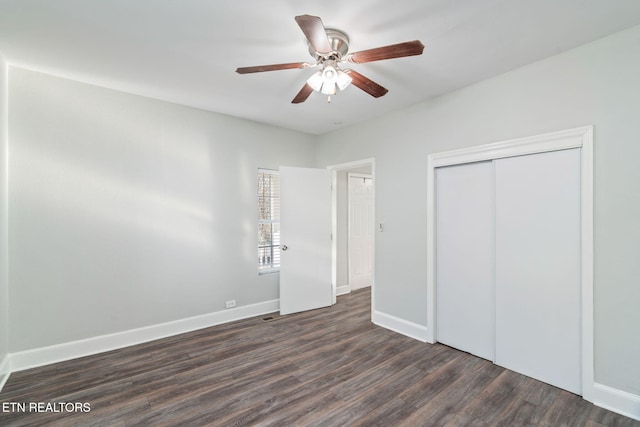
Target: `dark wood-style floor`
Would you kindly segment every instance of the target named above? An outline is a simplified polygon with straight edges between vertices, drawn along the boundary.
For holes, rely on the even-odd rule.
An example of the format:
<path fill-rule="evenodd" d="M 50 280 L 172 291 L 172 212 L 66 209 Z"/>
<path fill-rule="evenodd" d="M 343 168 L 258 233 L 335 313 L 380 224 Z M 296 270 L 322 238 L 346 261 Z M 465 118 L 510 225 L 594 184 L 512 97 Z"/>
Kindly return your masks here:
<path fill-rule="evenodd" d="M 338 298 L 338 304 L 330 308 L 266 320 L 261 316 L 106 353 L 12 374 L 0 395 L 0 402 L 89 402 L 89 413 L 0 413 L 0 426 L 188 426 L 193 425 L 250 426 L 418 426 L 422 425 L 471 426 L 640 426 L 638 422 L 597 407 L 572 394 L 497 366 L 489 362 L 442 345 L 425 344 L 373 325 L 370 321 L 370 291 L 366 289 Z"/>

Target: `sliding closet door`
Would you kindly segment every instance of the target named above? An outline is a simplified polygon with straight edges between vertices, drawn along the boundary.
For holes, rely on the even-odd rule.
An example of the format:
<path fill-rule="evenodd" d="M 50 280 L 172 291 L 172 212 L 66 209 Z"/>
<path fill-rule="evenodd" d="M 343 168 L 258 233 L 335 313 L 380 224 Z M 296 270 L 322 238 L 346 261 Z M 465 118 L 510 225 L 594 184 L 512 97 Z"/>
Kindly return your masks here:
<path fill-rule="evenodd" d="M 437 338 L 440 342 L 490 360 L 494 359 L 494 291 L 493 287 L 494 273 L 494 228 L 493 166 L 490 161 L 438 168 L 436 172 L 437 270 Z"/>
<path fill-rule="evenodd" d="M 496 234 L 495 239 L 496 265 L 496 345 L 495 362 L 499 365 L 576 393 L 581 393 L 581 362 L 580 339 L 581 335 L 580 242 L 580 149 L 572 149 L 503 159 L 495 160 Z"/>

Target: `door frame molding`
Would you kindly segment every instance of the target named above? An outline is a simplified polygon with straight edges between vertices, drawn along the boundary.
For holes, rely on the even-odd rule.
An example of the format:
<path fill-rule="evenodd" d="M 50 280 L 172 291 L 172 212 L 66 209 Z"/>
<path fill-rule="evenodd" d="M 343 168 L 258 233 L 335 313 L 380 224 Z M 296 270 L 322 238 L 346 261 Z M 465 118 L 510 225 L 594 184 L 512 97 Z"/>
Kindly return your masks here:
<path fill-rule="evenodd" d="M 581 312 L 582 394 L 585 399 L 592 401 L 594 394 L 594 333 L 593 310 L 593 279 L 594 275 L 593 240 L 593 125 L 564 130 L 444 152 L 429 154 L 427 162 L 427 338 L 428 343 L 435 343 L 437 339 L 436 271 L 435 271 L 437 251 L 435 235 L 436 231 L 435 214 L 435 169 L 439 167 L 532 154 L 576 148 L 581 149 L 581 275 Z"/>
<path fill-rule="evenodd" d="M 332 171 L 332 236 L 337 236 L 337 172 L 362 167 L 370 166 L 373 180 L 373 219 L 372 224 L 373 228 L 372 233 L 373 238 L 371 251 L 372 263 L 373 261 L 371 276 L 371 311 L 373 316 L 375 305 L 375 251 L 376 235 L 375 231 L 376 217 L 376 211 L 375 207 L 376 199 L 375 158 L 368 158 L 359 160 L 331 165 L 326 168 Z M 333 304 L 336 304 L 337 292 L 337 238 L 332 238 L 332 282 Z"/>

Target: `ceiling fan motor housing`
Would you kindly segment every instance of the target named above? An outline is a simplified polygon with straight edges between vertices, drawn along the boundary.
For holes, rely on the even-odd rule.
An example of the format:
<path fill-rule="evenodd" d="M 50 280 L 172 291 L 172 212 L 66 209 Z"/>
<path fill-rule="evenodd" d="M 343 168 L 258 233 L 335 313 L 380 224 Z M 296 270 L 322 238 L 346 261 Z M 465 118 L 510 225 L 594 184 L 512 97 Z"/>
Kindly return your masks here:
<path fill-rule="evenodd" d="M 310 44 L 309 47 L 309 52 L 311 56 L 317 60 L 327 59 L 334 57 L 333 59 L 339 60 L 346 55 L 349 49 L 349 38 L 345 32 L 335 29 L 328 28 L 326 31 L 327 37 L 332 50 L 332 52 L 328 55 L 317 52 Z"/>

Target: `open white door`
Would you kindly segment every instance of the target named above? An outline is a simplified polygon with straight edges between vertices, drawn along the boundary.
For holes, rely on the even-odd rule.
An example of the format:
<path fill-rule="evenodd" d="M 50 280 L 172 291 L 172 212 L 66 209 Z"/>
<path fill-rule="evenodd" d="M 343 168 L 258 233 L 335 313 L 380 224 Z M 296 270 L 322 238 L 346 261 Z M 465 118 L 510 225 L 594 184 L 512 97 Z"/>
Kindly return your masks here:
<path fill-rule="evenodd" d="M 332 305 L 331 261 L 331 174 L 330 170 L 292 167 L 280 167 L 281 241 L 280 292 L 280 314 L 284 315 L 328 306 Z"/>

